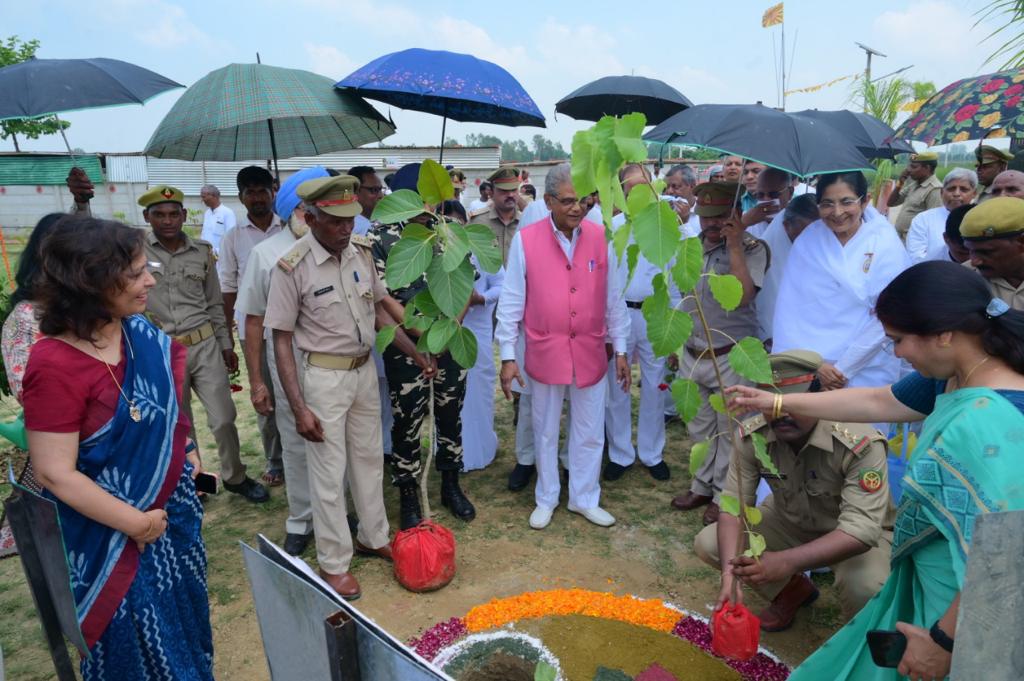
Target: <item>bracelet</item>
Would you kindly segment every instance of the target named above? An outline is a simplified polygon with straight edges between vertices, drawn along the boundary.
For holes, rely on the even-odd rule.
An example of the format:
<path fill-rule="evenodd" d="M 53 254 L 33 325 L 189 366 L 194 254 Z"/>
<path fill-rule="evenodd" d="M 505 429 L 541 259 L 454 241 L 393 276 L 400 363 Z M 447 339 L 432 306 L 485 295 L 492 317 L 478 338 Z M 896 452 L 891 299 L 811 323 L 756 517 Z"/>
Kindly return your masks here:
<path fill-rule="evenodd" d="M 184 447 L 184 453 L 187 454 L 191 452 L 196 450 L 197 447 L 195 441 L 191 441 Z"/>
<path fill-rule="evenodd" d="M 778 419 L 781 417 L 783 409 L 783 397 L 781 393 L 775 393 L 773 400 L 772 419 L 773 421 Z"/>
<path fill-rule="evenodd" d="M 954 646 L 954 639 L 950 637 L 940 628 L 938 619 L 931 627 L 929 632 L 931 637 L 934 642 L 948 652 L 952 654 Z"/>

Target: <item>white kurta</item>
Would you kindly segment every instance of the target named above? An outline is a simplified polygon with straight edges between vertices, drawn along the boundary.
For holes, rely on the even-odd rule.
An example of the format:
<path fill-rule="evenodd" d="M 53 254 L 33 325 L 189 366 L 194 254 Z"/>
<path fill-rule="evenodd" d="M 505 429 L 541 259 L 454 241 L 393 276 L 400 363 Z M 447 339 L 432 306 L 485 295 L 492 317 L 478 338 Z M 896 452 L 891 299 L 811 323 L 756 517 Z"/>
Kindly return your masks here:
<path fill-rule="evenodd" d="M 906 248 L 913 263 L 936 259 L 948 259 L 948 249 L 944 241 L 945 225 L 950 212 L 944 205 L 921 212 L 913 218 L 906 236 Z"/>
<path fill-rule="evenodd" d="M 820 353 L 826 362 L 834 364 L 848 379 L 850 387 L 876 387 L 890 384 L 899 379 L 900 361 L 883 349 L 884 331 L 873 311 L 879 292 L 910 264 L 909 257 L 893 226 L 870 206 L 865 212 L 865 220 L 856 233 L 844 246 L 820 219 L 809 225 L 794 243 L 783 274 L 773 322 L 774 353 L 797 349 L 809 349 Z"/>
<path fill-rule="evenodd" d="M 484 304 L 471 306 L 463 321 L 463 325 L 474 333 L 477 340 L 477 355 L 475 365 L 468 370 L 464 403 L 461 411 L 463 455 L 463 470 L 468 471 L 484 468 L 494 460 L 498 442 L 494 427 L 494 405 L 496 374 L 492 348 L 493 314 L 501 293 L 504 276 L 504 268 L 491 275 L 478 269 L 480 274 L 474 284 L 474 290 L 484 298 Z"/>
<path fill-rule="evenodd" d="M 768 245 L 770 258 L 770 265 L 765 274 L 763 284 L 756 297 L 756 308 L 760 329 L 760 340 L 767 340 L 772 338 L 772 324 L 775 312 L 777 298 L 786 263 L 788 259 L 792 244 L 783 224 L 783 218 L 784 210 L 774 217 L 760 237 Z"/>

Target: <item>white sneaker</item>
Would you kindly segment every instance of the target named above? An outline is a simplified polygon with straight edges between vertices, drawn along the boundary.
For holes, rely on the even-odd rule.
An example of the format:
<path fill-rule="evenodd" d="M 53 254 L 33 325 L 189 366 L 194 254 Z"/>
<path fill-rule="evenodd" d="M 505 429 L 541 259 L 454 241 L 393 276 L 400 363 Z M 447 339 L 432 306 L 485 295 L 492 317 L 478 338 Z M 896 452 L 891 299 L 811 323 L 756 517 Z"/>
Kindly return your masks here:
<path fill-rule="evenodd" d="M 529 520 L 530 527 L 538 530 L 543 529 L 548 526 L 552 518 L 554 509 L 538 505 L 531 514 Z"/>
<path fill-rule="evenodd" d="M 591 522 L 599 526 L 608 527 L 614 525 L 616 521 L 614 517 L 600 507 L 595 507 L 588 509 L 579 509 L 570 503 L 567 510 L 581 515 Z"/>

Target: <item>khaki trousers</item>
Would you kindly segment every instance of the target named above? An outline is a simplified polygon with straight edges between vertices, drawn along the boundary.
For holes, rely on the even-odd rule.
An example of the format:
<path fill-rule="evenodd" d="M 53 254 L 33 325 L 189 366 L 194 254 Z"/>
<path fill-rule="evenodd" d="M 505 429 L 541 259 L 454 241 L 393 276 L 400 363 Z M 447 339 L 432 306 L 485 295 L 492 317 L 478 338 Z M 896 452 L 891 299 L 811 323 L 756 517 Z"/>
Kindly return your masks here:
<path fill-rule="evenodd" d="M 312 512 L 306 446 L 306 440 L 297 433 L 294 414 L 290 406 L 277 372 L 277 364 L 272 339 L 265 339 L 264 346 L 268 369 L 264 380 L 272 383 L 275 402 L 275 409 L 272 416 L 276 420 L 277 430 L 282 450 L 282 464 L 286 480 L 285 487 L 288 502 L 289 516 L 286 521 L 286 532 L 294 534 L 307 534 L 312 531 Z M 303 364 L 300 353 L 293 350 L 300 386 L 302 381 Z"/>
<path fill-rule="evenodd" d="M 268 470 L 282 470 L 283 466 L 282 457 L 282 450 L 283 444 L 278 428 L 275 415 L 272 413 L 269 417 L 257 413 L 257 424 L 261 437 L 262 444 L 266 459 Z M 263 343 L 261 354 L 261 370 L 268 387 L 271 382 L 271 369 L 269 363 L 268 349 L 272 343 L 272 339 Z M 275 407 L 278 402 L 276 391 L 270 390 L 271 405 Z"/>
<path fill-rule="evenodd" d="M 849 618 L 856 614 L 881 588 L 889 576 L 892 535 L 892 531 L 883 531 L 877 546 L 865 552 L 830 566 L 834 575 L 845 617 Z M 802 545 L 817 539 L 820 535 L 809 532 L 789 522 L 773 509 L 770 496 L 761 506 L 762 522 L 754 529 L 765 538 L 767 551 L 779 551 Z M 703 561 L 716 569 L 720 568 L 716 522 L 702 529 L 694 540 L 694 551 Z M 754 589 L 768 601 L 773 600 L 787 584 L 790 577 L 762 585 Z"/>
<path fill-rule="evenodd" d="M 241 483 L 246 474 L 246 466 L 241 462 L 239 437 L 236 427 L 236 409 L 231 397 L 228 375 L 218 341 L 214 335 L 188 348 L 186 371 L 183 388 L 183 403 L 192 425 L 192 439 L 196 439 L 191 399 L 192 392 L 195 392 L 207 413 L 208 424 L 217 445 L 220 465 L 220 475 L 223 482 L 233 484 Z"/>
<path fill-rule="evenodd" d="M 358 540 L 369 548 L 380 548 L 388 543 L 389 528 L 383 497 L 383 470 L 380 402 L 375 364 L 367 363 L 354 370 L 329 370 L 305 363 L 302 391 L 307 405 L 320 421 L 324 432 L 324 442 L 317 443 L 306 441 L 307 461 L 318 561 L 321 569 L 330 574 L 340 574 L 348 571 L 353 552 L 353 543 L 346 519 L 345 480 L 347 475 L 352 501 L 359 520 Z"/>

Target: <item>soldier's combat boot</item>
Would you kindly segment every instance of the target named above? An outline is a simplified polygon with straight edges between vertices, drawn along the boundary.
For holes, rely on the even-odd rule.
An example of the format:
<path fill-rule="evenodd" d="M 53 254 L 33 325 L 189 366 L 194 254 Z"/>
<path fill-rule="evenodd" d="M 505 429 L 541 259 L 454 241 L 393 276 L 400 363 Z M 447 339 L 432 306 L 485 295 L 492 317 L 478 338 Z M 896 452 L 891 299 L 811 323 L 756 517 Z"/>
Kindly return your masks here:
<path fill-rule="evenodd" d="M 418 525 L 422 520 L 422 512 L 418 495 L 417 485 L 415 481 L 403 483 L 399 486 L 400 504 L 400 529 L 405 530 L 410 529 Z"/>
<path fill-rule="evenodd" d="M 442 482 L 441 487 L 441 499 L 442 505 L 449 509 L 457 518 L 467 522 L 475 519 L 475 509 L 473 505 L 460 488 L 459 481 L 459 471 L 453 470 L 441 471 Z"/>

